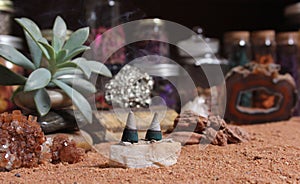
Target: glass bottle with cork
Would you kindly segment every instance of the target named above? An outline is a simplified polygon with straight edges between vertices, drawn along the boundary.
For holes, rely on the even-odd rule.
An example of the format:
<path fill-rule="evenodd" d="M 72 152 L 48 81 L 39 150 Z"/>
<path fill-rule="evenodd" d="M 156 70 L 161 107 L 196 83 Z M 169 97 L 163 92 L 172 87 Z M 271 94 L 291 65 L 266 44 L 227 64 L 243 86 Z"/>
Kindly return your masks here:
<path fill-rule="evenodd" d="M 266 64 L 275 63 L 276 57 L 276 50 L 275 31 L 273 30 L 264 30 L 260 31 L 256 31 L 251 33 L 251 37 L 252 47 L 253 57 L 254 61 L 260 64 Z"/>
<path fill-rule="evenodd" d="M 225 58 L 228 59 L 229 63 L 229 69 L 233 68 L 237 66 L 242 66 L 248 63 L 251 59 L 251 53 L 250 36 L 250 32 L 248 31 L 232 31 L 230 32 L 226 32 L 223 39 L 224 43 L 224 48 L 223 50 Z M 243 93 L 242 97 L 241 95 L 241 100 L 239 105 L 247 107 L 251 106 L 251 103 L 252 93 L 250 92 L 246 93 Z"/>
<path fill-rule="evenodd" d="M 225 58 L 227 58 L 229 62 L 229 67 L 232 68 L 237 66 L 244 65 L 250 61 L 251 59 L 251 53 L 250 36 L 250 32 L 248 31 L 232 31 L 230 32 L 226 32 L 224 35 L 224 54 Z"/>
<path fill-rule="evenodd" d="M 261 30 L 263 31 L 258 31 L 252 32 L 251 37 L 252 46 L 252 50 L 254 62 L 255 62 L 261 65 L 266 65 L 275 64 L 276 62 L 276 48 L 275 31 L 273 30 Z M 253 91 L 252 92 L 252 108 L 268 109 L 273 106 L 275 102 L 274 99 L 274 95 L 268 93 L 268 91 L 264 89 L 257 89 Z M 267 102 L 269 103 L 264 103 Z"/>
<path fill-rule="evenodd" d="M 277 46 L 276 50 L 277 54 L 277 59 L 276 63 L 280 65 L 281 67 L 280 72 L 281 74 L 285 74 L 287 73 L 291 75 L 295 81 L 296 83 L 297 88 L 299 91 L 299 82 L 298 75 L 299 50 L 298 44 L 299 40 L 299 33 L 297 32 L 281 32 L 276 35 L 276 40 Z M 300 114 L 299 110 L 299 101 L 294 112 L 294 115 L 298 115 Z"/>

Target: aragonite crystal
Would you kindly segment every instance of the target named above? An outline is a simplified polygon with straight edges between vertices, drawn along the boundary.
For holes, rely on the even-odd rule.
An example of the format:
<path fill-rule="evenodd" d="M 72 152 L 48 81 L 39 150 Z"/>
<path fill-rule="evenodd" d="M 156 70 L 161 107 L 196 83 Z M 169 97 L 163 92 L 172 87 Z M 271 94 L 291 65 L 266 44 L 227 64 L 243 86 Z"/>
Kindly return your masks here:
<path fill-rule="evenodd" d="M 36 121 L 36 117 L 31 116 L 27 117 L 22 115 L 20 111 L 13 111 L 12 115 L 6 112 L 0 115 L 0 168 L 9 170 L 21 167 L 30 167 L 37 166 L 39 162 L 42 152 L 42 147 L 41 145 L 45 142 L 45 138 L 40 126 Z"/>
<path fill-rule="evenodd" d="M 78 148 L 76 148 L 76 144 L 75 141 L 71 140 L 69 140 L 68 136 L 64 135 L 58 135 L 54 137 L 52 147 L 51 145 L 52 161 L 54 163 L 63 162 L 74 163 L 78 162 L 81 160 L 84 153 L 84 149 Z"/>
<path fill-rule="evenodd" d="M 61 138 L 57 138 L 52 140 L 46 140 L 46 139 L 39 124 L 37 122 L 37 118 L 33 116 L 27 116 L 22 115 L 21 111 L 15 110 L 11 114 L 7 112 L 0 114 L 0 170 L 10 170 L 22 167 L 32 167 L 36 166 L 40 163 L 55 161 L 58 160 L 52 158 L 53 152 L 57 153 L 58 152 L 64 154 L 59 154 L 59 161 L 65 161 L 71 163 L 79 161 L 78 157 L 83 156 L 80 154 L 75 157 L 74 154 L 79 153 L 73 143 L 67 139 L 61 142 Z M 63 146 L 56 146 L 60 144 Z"/>

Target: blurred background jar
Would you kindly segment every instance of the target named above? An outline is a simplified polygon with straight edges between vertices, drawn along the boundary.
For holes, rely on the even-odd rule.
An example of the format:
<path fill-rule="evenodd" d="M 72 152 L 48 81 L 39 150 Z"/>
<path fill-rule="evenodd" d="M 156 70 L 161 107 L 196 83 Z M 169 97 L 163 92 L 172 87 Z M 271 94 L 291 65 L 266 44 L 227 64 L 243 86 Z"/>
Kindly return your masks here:
<path fill-rule="evenodd" d="M 299 41 L 299 36 L 298 32 L 280 32 L 282 33 L 277 33 L 276 38 L 277 47 L 276 49 L 277 55 L 277 59 L 276 63 L 280 65 L 281 66 L 280 73 L 282 74 L 289 73 L 297 82 L 298 78 L 298 74 L 297 70 L 299 55 L 298 43 Z"/>
<path fill-rule="evenodd" d="M 296 2 L 298 3 L 291 4 L 287 6 L 284 8 L 284 12 L 285 22 L 282 28 L 282 30 L 293 30 L 295 31 L 300 29 L 300 2 Z"/>
<path fill-rule="evenodd" d="M 127 46 L 129 57 L 129 61 L 139 57 L 150 55 L 154 55 L 163 56 L 167 58 L 169 58 L 170 56 L 170 52 L 169 48 L 167 31 L 166 30 L 164 21 L 158 18 L 154 18 L 152 19 L 145 19 L 141 20 L 139 24 L 137 26 L 134 31 L 134 37 L 138 40 L 142 40 L 135 43 L 130 44 Z M 160 57 L 160 60 L 158 60 L 154 63 L 160 64 L 162 63 L 166 63 L 169 61 L 166 59 L 165 61 L 163 57 Z"/>
<path fill-rule="evenodd" d="M 224 34 L 223 43 L 223 48 L 224 56 L 229 62 L 229 67 L 232 68 L 238 66 L 244 65 L 250 61 L 251 59 L 251 51 L 250 36 L 250 32 L 248 31 L 230 31 L 232 32 L 227 32 Z"/>
<path fill-rule="evenodd" d="M 0 86 L 0 112 L 10 111 L 14 109 L 15 107 L 16 106 L 12 103 L 11 98 L 15 89 L 18 87 L 16 86 Z M 19 50 L 22 50 L 23 48 L 22 43 L 22 39 L 20 38 L 8 35 L 0 35 L 0 44 L 3 44 L 11 46 Z M 24 69 L 7 61 L 3 58 L 0 57 L 0 64 L 5 66 L 9 69 L 21 75 L 25 74 L 24 73 Z"/>
<path fill-rule="evenodd" d="M 148 63 L 141 63 L 143 64 L 136 63 L 135 65 L 142 69 L 147 73 L 151 75 L 154 81 L 154 85 L 151 94 L 152 97 L 160 97 L 168 107 L 177 111 L 180 112 L 180 100 L 184 100 L 179 97 L 178 85 L 182 82 L 180 81 L 182 73 L 180 66 L 170 62 L 170 54 L 168 40 L 168 36 L 167 32 L 165 28 L 165 22 L 158 18 L 152 18 L 150 19 L 144 19 L 140 20 L 137 26 L 133 29 L 134 33 L 133 36 L 139 41 L 132 43 L 127 46 L 128 56 L 128 61 L 133 61 L 138 58 L 142 58 L 145 56 L 150 56 L 146 59 Z"/>
<path fill-rule="evenodd" d="M 111 70 L 114 76 L 122 67 L 126 61 L 125 48 L 121 46 L 125 44 L 125 35 L 123 29 L 120 27 L 111 31 L 107 34 L 103 35 L 103 33 L 110 30 L 110 28 L 114 27 L 121 24 L 121 3 L 117 0 L 86 0 L 86 24 L 90 27 L 90 31 L 89 40 L 87 44 L 93 43 L 93 59 L 102 62 Z M 118 48 L 121 47 L 118 51 L 114 52 L 106 61 L 105 59 L 105 54 L 115 50 L 115 48 Z"/>
<path fill-rule="evenodd" d="M 260 64 L 266 64 L 275 63 L 276 59 L 276 50 L 275 31 L 273 30 L 263 30 L 259 31 L 256 31 L 251 33 L 251 37 L 252 49 L 253 57 L 254 61 Z"/>
<path fill-rule="evenodd" d="M 256 31 L 251 33 L 251 35 L 252 49 L 254 62 L 265 65 L 271 64 L 275 64 L 276 62 L 276 48 L 275 31 L 273 30 L 263 30 L 261 31 Z M 261 108 L 266 109 L 270 107 L 265 106 L 264 101 L 268 100 L 274 104 L 274 100 L 272 100 L 273 96 L 268 95 L 267 91 L 264 89 L 257 89 L 252 92 L 251 105 L 252 108 Z"/>
<path fill-rule="evenodd" d="M 249 62 L 251 61 L 251 51 L 250 36 L 250 32 L 248 31 L 231 31 L 233 32 L 228 32 L 224 34 L 224 46 L 223 50 L 225 58 L 228 59 L 230 69 L 237 66 L 243 66 Z M 251 106 L 252 100 L 251 102 L 252 97 L 252 93 L 251 92 L 243 93 L 241 97 L 240 104 L 242 106 L 248 107 Z"/>
<path fill-rule="evenodd" d="M 11 26 L 13 14 L 14 9 L 13 4 L 13 2 L 9 0 L 0 0 L 0 35 L 9 35 L 11 32 Z"/>
<path fill-rule="evenodd" d="M 87 45 L 93 44 L 92 48 L 89 52 L 89 59 L 95 60 L 103 63 L 109 68 L 113 75 L 116 75 L 124 65 L 126 61 L 125 48 L 121 46 L 125 43 L 125 34 L 120 26 L 118 30 L 113 28 L 114 31 L 110 31 L 111 28 L 120 24 L 120 2 L 117 0 L 85 0 L 85 15 L 86 23 L 90 28 L 90 33 Z M 109 79 L 105 77 L 98 77 L 96 83 L 97 92 L 96 95 L 96 105 L 98 109 L 107 109 L 111 108 L 105 101 L 103 89 L 104 89 L 104 84 L 108 82 Z M 106 58 L 106 54 L 109 53 L 120 47 L 121 47 L 118 51 L 114 52 L 109 58 Z M 102 34 L 109 31 L 109 34 Z"/>
<path fill-rule="evenodd" d="M 188 39 L 182 40 L 177 43 L 179 56 L 179 60 L 194 82 L 197 88 L 196 94 L 197 92 L 198 97 L 203 98 L 204 104 L 201 104 L 208 107 L 210 113 L 222 114 L 221 110 L 224 102 L 221 100 L 224 89 L 224 74 L 226 74 L 228 70 L 228 60 L 224 58 L 220 57 L 220 43 L 219 39 L 206 37 L 202 28 L 198 26 L 194 26 L 193 30 L 196 34 L 191 35 Z M 185 51 L 181 49 L 179 49 L 184 47 Z"/>
<path fill-rule="evenodd" d="M 285 74 L 287 73 L 291 75 L 294 79 L 296 83 L 298 91 L 298 94 L 300 88 L 298 67 L 299 63 L 299 33 L 297 32 L 281 32 L 276 34 L 276 38 L 277 48 L 276 47 L 277 53 L 277 62 L 275 62 L 281 66 L 280 72 L 281 74 Z M 300 115 L 299 110 L 299 101 L 294 112 L 294 115 Z"/>

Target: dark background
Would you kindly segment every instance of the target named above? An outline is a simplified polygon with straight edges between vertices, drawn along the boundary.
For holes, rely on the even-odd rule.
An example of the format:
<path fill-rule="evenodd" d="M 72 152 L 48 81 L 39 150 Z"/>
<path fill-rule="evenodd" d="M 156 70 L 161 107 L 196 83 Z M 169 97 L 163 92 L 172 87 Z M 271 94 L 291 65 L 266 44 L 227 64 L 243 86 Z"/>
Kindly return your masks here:
<path fill-rule="evenodd" d="M 134 18 L 144 17 L 156 17 L 176 22 L 191 28 L 197 25 L 202 26 L 207 36 L 221 38 L 224 32 L 232 30 L 250 30 L 248 31 L 267 29 L 274 29 L 277 31 L 295 30 L 299 28 L 296 24 L 288 24 L 284 14 L 284 8 L 288 5 L 298 2 L 294 0 L 120 0 L 121 3 L 122 13 L 139 11 L 146 15 L 139 14 Z M 15 17 L 26 16 L 36 21 L 43 28 L 49 28 L 53 23 L 54 18 L 59 14 L 67 20 L 68 25 L 72 30 L 86 25 L 85 8 L 87 0 L 15 0 L 14 3 L 16 8 Z M 18 35 L 22 34 L 18 26 L 14 25 L 14 34 Z"/>

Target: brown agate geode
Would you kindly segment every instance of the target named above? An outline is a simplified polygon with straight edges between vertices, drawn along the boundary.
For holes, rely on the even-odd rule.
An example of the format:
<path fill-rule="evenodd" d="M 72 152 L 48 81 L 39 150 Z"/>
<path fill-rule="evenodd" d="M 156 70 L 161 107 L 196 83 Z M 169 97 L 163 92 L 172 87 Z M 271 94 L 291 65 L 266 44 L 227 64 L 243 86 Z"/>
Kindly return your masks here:
<path fill-rule="evenodd" d="M 235 67 L 226 75 L 227 99 L 227 104 L 226 108 L 225 119 L 240 124 L 246 124 L 268 122 L 284 120 L 288 119 L 291 117 L 295 107 L 297 99 L 297 91 L 294 79 L 288 74 L 282 75 L 278 73 L 279 68 L 278 65 L 272 64 L 263 64 L 249 63 L 248 65 Z M 246 100 L 248 105 L 241 104 L 242 99 Z M 251 97 L 247 99 L 243 97 L 247 95 Z"/>

